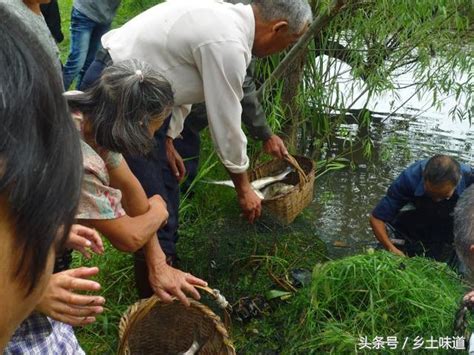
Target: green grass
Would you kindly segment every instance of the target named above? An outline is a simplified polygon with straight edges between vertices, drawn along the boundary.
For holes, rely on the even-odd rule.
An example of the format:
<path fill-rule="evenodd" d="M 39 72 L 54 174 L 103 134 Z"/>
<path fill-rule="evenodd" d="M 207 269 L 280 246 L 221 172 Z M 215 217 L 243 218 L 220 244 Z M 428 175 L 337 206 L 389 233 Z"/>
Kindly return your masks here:
<path fill-rule="evenodd" d="M 317 263 L 324 261 L 326 253 L 325 246 L 316 235 L 311 224 L 306 218 L 301 217 L 290 227 L 280 227 L 268 216 L 255 225 L 250 225 L 240 217 L 234 194 L 231 189 L 221 188 L 210 185 L 201 185 L 193 199 L 188 201 L 189 207 L 182 220 L 178 250 L 181 260 L 181 268 L 207 280 L 211 287 L 219 289 L 232 304 L 236 303 L 241 297 L 248 296 L 264 295 L 271 290 L 283 290 L 272 278 L 286 280 L 289 270 L 302 267 L 310 269 Z M 96 256 L 89 262 L 78 257 L 75 261 L 76 265 L 97 265 L 101 270 L 97 280 L 104 286 L 102 293 L 107 300 L 106 311 L 100 316 L 95 324 L 75 330 L 81 345 L 87 353 L 96 354 L 113 353 L 118 343 L 118 322 L 125 309 L 138 299 L 134 289 L 132 260 L 131 256 L 116 251 L 107 243 L 105 256 Z M 273 301 L 271 310 L 262 317 L 247 324 L 233 323 L 232 336 L 238 349 L 249 354 L 255 354 L 264 349 L 279 349 L 283 347 L 286 337 L 286 331 L 282 326 L 290 314 L 295 312 L 292 306 L 295 296 L 283 301 Z M 203 300 L 218 314 L 223 315 L 209 301 Z"/>
<path fill-rule="evenodd" d="M 99 266 L 100 272 L 96 279 L 102 286 L 100 294 L 106 298 L 105 312 L 98 317 L 96 323 L 90 326 L 76 328 L 75 332 L 78 338 L 80 344 L 88 354 L 114 354 L 117 348 L 118 328 L 118 323 L 122 315 L 130 304 L 137 300 L 137 295 L 134 287 L 133 264 L 133 259 L 132 255 L 119 252 L 115 249 L 106 241 L 106 249 L 104 255 L 100 256 L 94 256 L 91 260 L 87 260 L 76 254 L 73 267 L 84 266 Z"/>
<path fill-rule="evenodd" d="M 291 345 L 287 353 L 298 353 L 315 354 L 331 352 L 337 354 L 355 352 L 358 348 L 360 337 L 367 337 L 370 343 L 377 336 L 381 337 L 396 336 L 400 341 L 408 337 L 411 342 L 418 336 L 428 339 L 431 335 L 435 339 L 454 336 L 453 331 L 454 316 L 464 290 L 458 276 L 444 264 L 438 263 L 422 257 L 402 258 L 385 251 L 354 256 L 316 266 L 313 272 L 313 279 L 309 293 L 305 298 L 298 300 L 306 308 L 303 325 L 289 337 Z M 391 353 L 409 353 L 410 346 L 403 351 L 399 348 Z M 430 351 L 421 349 L 417 353 Z M 383 353 L 390 353 L 387 348 Z"/>
<path fill-rule="evenodd" d="M 218 288 L 233 303 L 243 296 L 265 295 L 269 290 L 282 290 L 275 280 L 286 280 L 289 270 L 299 267 L 312 268 L 316 265 L 311 286 L 301 289 L 286 300 L 271 300 L 271 308 L 265 315 L 246 324 L 233 323 L 232 336 L 239 351 L 245 354 L 258 354 L 268 350 L 279 350 L 282 354 L 339 353 L 354 352 L 359 336 L 407 336 L 451 335 L 450 327 L 456 304 L 462 292 L 462 285 L 444 266 L 422 259 L 402 259 L 406 269 L 400 269 L 401 260 L 385 253 L 358 256 L 325 264 L 325 246 L 317 237 L 310 216 L 301 216 L 289 227 L 282 228 L 266 217 L 255 225 L 248 225 L 240 216 L 234 190 L 196 182 L 196 196 L 182 200 L 179 251 L 183 269 L 207 280 L 211 287 Z M 137 300 L 133 277 L 132 256 L 119 252 L 106 243 L 106 254 L 87 261 L 75 255 L 74 265 L 100 266 L 100 273 L 97 279 L 102 285 L 101 294 L 107 299 L 106 310 L 93 325 L 75 330 L 79 341 L 86 352 L 92 354 L 115 354 L 118 342 L 118 322 L 124 311 Z M 203 140 L 201 173 L 208 178 L 228 178 L 224 170 L 212 153 L 212 145 L 207 134 Z M 159 2 L 155 0 L 124 0 L 112 27 L 120 25 L 147 7 Z M 62 61 L 66 59 L 69 46 L 69 25 L 72 0 L 59 1 L 62 17 L 62 25 L 66 40 L 60 45 Z M 253 153 L 259 145 L 251 144 L 250 148 Z M 274 112 L 274 122 L 280 116 Z"/>

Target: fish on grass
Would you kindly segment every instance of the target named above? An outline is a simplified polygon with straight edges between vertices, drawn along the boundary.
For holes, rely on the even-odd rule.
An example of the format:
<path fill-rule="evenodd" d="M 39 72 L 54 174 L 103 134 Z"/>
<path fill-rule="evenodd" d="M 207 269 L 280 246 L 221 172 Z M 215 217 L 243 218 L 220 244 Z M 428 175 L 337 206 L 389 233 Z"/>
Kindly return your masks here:
<path fill-rule="evenodd" d="M 289 167 L 275 176 L 266 177 L 252 181 L 251 186 L 259 198 L 263 199 L 273 197 L 277 195 L 285 192 L 295 186 L 281 183 L 281 185 L 286 185 L 282 191 L 282 186 L 278 186 L 267 192 L 267 197 L 262 190 L 266 187 L 282 180 L 286 178 L 293 170 L 293 169 Z M 234 184 L 232 180 L 228 180 L 218 181 L 208 180 L 203 182 L 211 184 L 227 186 L 230 187 L 235 188 Z"/>

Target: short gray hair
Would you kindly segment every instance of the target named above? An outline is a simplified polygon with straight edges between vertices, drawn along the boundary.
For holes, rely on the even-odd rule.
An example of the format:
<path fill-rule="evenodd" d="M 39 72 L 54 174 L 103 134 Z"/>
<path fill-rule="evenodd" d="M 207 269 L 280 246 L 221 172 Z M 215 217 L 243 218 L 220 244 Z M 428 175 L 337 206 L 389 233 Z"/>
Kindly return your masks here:
<path fill-rule="evenodd" d="M 305 25 L 312 21 L 312 10 L 307 0 L 254 0 L 253 3 L 258 8 L 262 18 L 266 21 L 270 21 L 284 19 L 288 22 L 289 29 L 294 33 L 300 33 Z"/>
<path fill-rule="evenodd" d="M 454 215 L 454 243 L 457 254 L 459 258 L 467 268 L 470 274 L 474 274 L 474 256 L 470 251 L 470 246 L 474 244 L 474 184 L 467 189 L 463 193 L 459 199 L 455 208 Z"/>
<path fill-rule="evenodd" d="M 170 84 L 149 65 L 136 59 L 132 59 L 117 63 L 105 68 L 99 80 L 90 88 L 83 93 L 66 96 L 71 110 L 77 110 L 83 113 L 91 123 L 95 141 L 98 145 L 109 150 L 128 155 L 144 155 L 152 149 L 155 140 L 150 135 L 148 128 L 151 121 L 171 107 L 173 103 L 173 92 Z"/>

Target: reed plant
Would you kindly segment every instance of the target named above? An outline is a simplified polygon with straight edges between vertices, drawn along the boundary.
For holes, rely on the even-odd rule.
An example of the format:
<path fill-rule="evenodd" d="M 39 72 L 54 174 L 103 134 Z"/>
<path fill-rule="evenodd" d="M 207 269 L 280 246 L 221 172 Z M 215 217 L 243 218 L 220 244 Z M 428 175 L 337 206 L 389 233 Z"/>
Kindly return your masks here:
<path fill-rule="evenodd" d="M 294 307 L 302 312 L 299 316 L 302 320 L 299 327 L 295 327 L 290 331 L 288 353 L 318 354 L 323 353 L 352 353 L 358 351 L 365 338 L 370 343 L 377 337 L 383 338 L 396 337 L 400 343 L 409 340 L 406 348 L 402 351 L 402 343 L 395 349 L 384 348 L 383 353 L 410 353 L 416 336 L 427 340 L 432 338 L 437 341 L 441 338 L 454 337 L 453 327 L 455 315 L 465 288 L 458 275 L 445 265 L 423 257 L 405 258 L 383 251 L 344 258 L 318 265 L 314 268 L 312 283 L 306 294 L 300 296 Z M 293 323 L 296 319 L 296 314 L 292 318 Z M 424 352 L 422 347 L 418 352 Z"/>

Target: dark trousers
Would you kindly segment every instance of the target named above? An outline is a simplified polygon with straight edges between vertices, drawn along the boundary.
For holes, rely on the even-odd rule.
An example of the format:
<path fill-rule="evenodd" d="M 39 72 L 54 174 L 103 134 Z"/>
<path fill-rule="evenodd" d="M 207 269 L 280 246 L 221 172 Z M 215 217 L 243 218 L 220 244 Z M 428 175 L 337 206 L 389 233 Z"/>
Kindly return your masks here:
<path fill-rule="evenodd" d="M 164 252 L 169 256 L 174 256 L 176 253 L 176 245 L 178 238 L 177 232 L 178 228 L 179 190 L 179 185 L 169 166 L 165 148 L 166 133 L 169 125 L 170 118 L 168 118 L 160 129 L 155 133 L 155 145 L 151 153 L 146 156 L 138 156 L 134 157 L 126 156 L 125 158 L 131 170 L 140 182 L 148 197 L 158 194 L 166 201 L 169 215 L 167 225 L 160 229 L 158 233 L 160 244 Z"/>
<path fill-rule="evenodd" d="M 57 0 L 53 0 L 49 3 L 43 4 L 40 5 L 41 12 L 50 31 L 52 35 L 56 42 L 56 43 L 60 43 L 64 40 L 64 36 L 61 29 L 61 20 L 60 13 Z"/>
<path fill-rule="evenodd" d="M 161 195 L 166 201 L 169 215 L 167 225 L 158 231 L 158 236 L 161 247 L 167 256 L 176 257 L 176 244 L 178 240 L 179 214 L 179 203 L 180 187 L 168 164 L 164 142 L 166 138 L 166 134 L 169 124 L 169 118 L 155 135 L 156 145 L 152 153 L 146 157 L 126 157 L 127 162 L 132 171 L 141 183 L 147 195 L 150 196 L 157 194 Z M 181 186 L 181 191 L 185 192 L 190 186 L 197 174 L 198 169 L 200 141 L 199 133 L 192 130 L 186 123 L 180 138 L 174 140 L 175 147 L 183 158 L 185 163 L 187 174 L 186 180 Z M 148 280 L 148 271 L 145 259 L 142 251 L 134 254 L 134 262 L 135 276 L 138 292 L 141 298 L 150 297 L 153 293 Z"/>
<path fill-rule="evenodd" d="M 200 143 L 200 136 L 199 131 L 195 131 L 190 125 L 189 123 L 192 119 L 192 113 L 185 120 L 183 131 L 181 133 L 182 139 L 176 138 L 173 143 L 176 149 L 181 156 L 183 158 L 186 170 L 186 176 L 184 181 L 181 185 L 181 192 L 186 194 L 197 176 L 199 163 Z"/>
<path fill-rule="evenodd" d="M 106 67 L 112 63 L 110 56 L 108 56 L 104 49 L 100 48 L 95 59 L 90 65 L 83 76 L 81 81 L 78 87 L 79 90 L 83 91 L 93 86 L 95 82 L 99 79 L 103 71 Z"/>
<path fill-rule="evenodd" d="M 459 263 L 452 243 L 453 237 L 453 232 L 452 223 L 444 221 L 446 223 L 438 223 L 432 219 L 430 220 L 426 219 L 422 211 L 416 209 L 402 212 L 396 217 L 394 221 L 388 224 L 396 238 L 404 240 L 405 244 L 397 247 L 409 256 L 425 256 L 441 262 L 445 262 L 455 269 L 458 269 Z"/>

